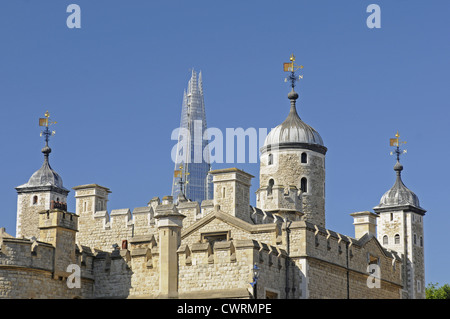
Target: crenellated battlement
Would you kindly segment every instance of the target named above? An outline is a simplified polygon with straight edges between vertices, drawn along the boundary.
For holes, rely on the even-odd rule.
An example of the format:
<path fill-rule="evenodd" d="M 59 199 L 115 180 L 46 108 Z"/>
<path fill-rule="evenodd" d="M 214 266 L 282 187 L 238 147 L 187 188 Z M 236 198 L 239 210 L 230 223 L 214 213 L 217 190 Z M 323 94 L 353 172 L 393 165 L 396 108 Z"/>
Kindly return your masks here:
<path fill-rule="evenodd" d="M 283 244 L 286 245 L 286 241 L 289 240 L 289 256 L 294 260 L 299 260 L 306 257 L 310 260 L 325 262 L 361 275 L 368 276 L 367 267 L 371 264 L 375 262 L 380 268 L 381 279 L 401 285 L 401 272 L 402 256 L 381 246 L 376 237 L 372 234 L 367 234 L 358 239 L 353 238 L 333 231 L 306 221 L 297 221 L 283 224 L 283 234 L 289 233 L 289 237 L 283 236 Z"/>
<path fill-rule="evenodd" d="M 101 250 L 109 251 L 114 243 L 119 245 L 124 240 L 129 240 L 136 236 L 155 234 L 159 222 L 155 218 L 155 213 L 158 207 L 162 205 L 173 204 L 173 200 L 172 196 L 164 196 L 161 201 L 159 197 L 154 197 L 149 201 L 147 206 L 134 208 L 132 211 L 128 208 L 120 209 L 114 209 L 108 212 L 106 204 L 108 200 L 108 196 L 111 192 L 108 188 L 95 184 L 90 184 L 75 187 L 76 211 L 79 218 L 79 225 L 78 229 L 77 240 L 80 244 Z M 201 204 L 187 200 L 180 200 L 176 205 L 178 211 L 186 217 L 183 221 L 183 227 L 186 227 L 212 212 L 214 208 L 213 201 L 204 201 Z"/>
<path fill-rule="evenodd" d="M 269 245 L 255 240 L 250 239 L 246 240 L 238 240 L 218 241 L 213 243 L 207 242 L 189 244 L 182 244 L 177 251 L 178 255 L 179 273 L 179 294 L 189 297 L 189 293 L 195 294 L 200 292 L 222 290 L 234 291 L 237 289 L 250 289 L 250 284 L 253 280 L 253 275 L 252 270 L 255 263 L 260 269 L 261 285 L 274 285 L 277 280 L 284 277 L 287 257 L 286 251 L 278 247 Z"/>
<path fill-rule="evenodd" d="M 68 212 L 64 210 L 58 209 L 50 209 L 52 210 L 41 211 L 39 214 L 39 229 L 43 229 L 55 227 L 58 227 L 72 230 L 77 231 L 78 227 L 78 217 L 76 214 Z"/>
<path fill-rule="evenodd" d="M 8 296 L 12 298 L 41 298 L 47 296 L 51 292 L 55 298 L 70 298 L 83 296 L 87 297 L 92 296 L 92 284 L 94 280 L 94 276 L 92 270 L 94 256 L 84 248 L 74 247 L 73 251 L 64 251 L 68 256 L 73 255 L 72 265 L 80 266 L 81 274 L 82 288 L 70 289 L 67 284 L 66 280 L 72 272 L 68 267 L 71 264 L 64 264 L 64 271 L 60 270 L 60 262 L 65 260 L 65 258 L 59 258 L 58 248 L 49 243 L 33 239 L 17 238 L 0 234 L 0 277 L 2 277 L 2 293 L 0 297 Z M 11 289 L 20 285 L 21 289 Z M 5 278 L 2 274 L 8 274 Z"/>
<path fill-rule="evenodd" d="M 53 266 L 54 248 L 51 244 L 35 240 L 22 238 L 4 237 L 0 237 L 0 267 L 7 267 L 30 268 L 52 272 L 53 270 Z"/>
<path fill-rule="evenodd" d="M 258 189 L 256 193 L 256 206 L 262 210 L 285 217 L 289 217 L 290 220 L 299 220 L 302 215 L 302 192 L 293 185 L 287 187 L 280 185 L 269 185 Z"/>

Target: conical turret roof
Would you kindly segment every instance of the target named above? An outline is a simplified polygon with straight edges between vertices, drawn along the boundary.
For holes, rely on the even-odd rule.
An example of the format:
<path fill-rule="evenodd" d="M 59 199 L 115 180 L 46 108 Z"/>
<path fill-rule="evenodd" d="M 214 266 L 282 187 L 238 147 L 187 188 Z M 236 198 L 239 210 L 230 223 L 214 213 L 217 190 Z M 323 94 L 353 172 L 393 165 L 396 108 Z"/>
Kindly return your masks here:
<path fill-rule="evenodd" d="M 52 169 L 49 163 L 49 155 L 51 151 L 51 147 L 46 146 L 42 149 L 42 153 L 44 153 L 44 161 L 40 169 L 33 173 L 28 182 L 15 188 L 18 190 L 29 188 L 44 187 L 52 186 L 68 192 L 68 190 L 64 188 L 62 179 L 58 173 Z"/>
<path fill-rule="evenodd" d="M 384 208 L 388 208 L 404 206 L 412 206 L 424 212 L 426 211 L 422 208 L 421 208 L 418 196 L 412 191 L 405 186 L 402 180 L 401 176 L 401 172 L 404 166 L 397 161 L 394 167 L 397 175 L 396 180 L 392 188 L 387 191 L 381 198 L 379 205 L 374 208 L 375 210 Z"/>

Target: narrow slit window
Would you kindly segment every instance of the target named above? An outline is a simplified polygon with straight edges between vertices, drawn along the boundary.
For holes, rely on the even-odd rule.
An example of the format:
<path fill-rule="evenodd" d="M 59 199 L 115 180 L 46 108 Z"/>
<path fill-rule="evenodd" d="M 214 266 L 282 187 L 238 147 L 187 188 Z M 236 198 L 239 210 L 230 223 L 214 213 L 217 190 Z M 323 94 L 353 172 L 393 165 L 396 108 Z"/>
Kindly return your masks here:
<path fill-rule="evenodd" d="M 275 180 L 271 179 L 270 178 L 267 190 L 267 195 L 272 195 L 272 190 L 274 185 L 274 181 Z"/>
<path fill-rule="evenodd" d="M 301 180 L 300 187 L 303 193 L 304 191 L 304 193 L 308 192 L 308 185 L 307 180 L 304 176 Z"/>

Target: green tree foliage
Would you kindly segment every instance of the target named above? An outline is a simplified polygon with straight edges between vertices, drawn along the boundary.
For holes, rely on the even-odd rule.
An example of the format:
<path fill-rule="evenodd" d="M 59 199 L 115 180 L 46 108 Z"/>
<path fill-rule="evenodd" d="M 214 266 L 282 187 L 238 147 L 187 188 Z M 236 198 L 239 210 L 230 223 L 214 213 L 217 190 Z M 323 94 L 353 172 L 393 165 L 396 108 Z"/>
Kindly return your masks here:
<path fill-rule="evenodd" d="M 449 284 L 445 284 L 439 287 L 437 283 L 429 283 L 427 287 L 426 288 L 426 299 L 450 299 L 450 286 Z"/>

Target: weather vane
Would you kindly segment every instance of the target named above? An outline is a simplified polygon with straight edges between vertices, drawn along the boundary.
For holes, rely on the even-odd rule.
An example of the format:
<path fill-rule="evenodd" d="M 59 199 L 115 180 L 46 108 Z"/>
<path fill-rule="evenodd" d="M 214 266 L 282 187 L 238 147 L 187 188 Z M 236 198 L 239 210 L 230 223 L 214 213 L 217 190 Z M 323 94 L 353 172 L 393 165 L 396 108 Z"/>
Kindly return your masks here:
<path fill-rule="evenodd" d="M 189 182 L 187 179 L 187 175 L 191 174 L 188 172 L 184 172 L 185 180 L 183 180 L 183 168 L 184 170 L 183 164 L 180 164 L 179 169 L 174 171 L 174 176 L 175 178 L 179 178 L 181 179 L 177 182 L 180 186 L 180 191 L 182 195 L 185 195 L 183 189 L 183 185 L 187 185 Z M 176 182 L 175 185 L 177 184 Z"/>
<path fill-rule="evenodd" d="M 303 75 L 299 75 L 298 78 L 295 74 L 295 71 L 303 68 L 303 65 L 296 65 L 295 62 L 295 58 L 294 54 L 291 54 L 290 59 L 291 62 L 283 64 L 284 70 L 286 72 L 291 72 L 289 76 L 285 78 L 285 82 L 291 81 L 292 90 L 295 86 L 295 82 L 301 79 L 303 79 Z"/>
<path fill-rule="evenodd" d="M 402 144 L 406 144 L 406 141 L 401 141 L 399 140 L 400 134 L 399 136 L 398 130 L 394 138 L 390 138 L 390 146 L 395 146 L 396 148 L 394 151 L 390 152 L 390 155 L 393 155 L 395 152 L 397 159 L 398 162 L 400 158 L 400 155 L 405 153 L 407 152 L 405 148 L 405 150 L 400 150 L 400 145 Z"/>
<path fill-rule="evenodd" d="M 48 145 L 49 137 L 55 135 L 55 131 L 50 131 L 49 126 L 50 126 L 57 123 L 58 122 L 52 122 L 49 117 L 51 116 L 47 110 L 45 114 L 44 113 L 45 118 L 39 118 L 39 126 L 41 126 L 45 127 L 43 131 L 41 132 L 40 136 L 44 136 L 46 144 L 47 147 Z"/>

